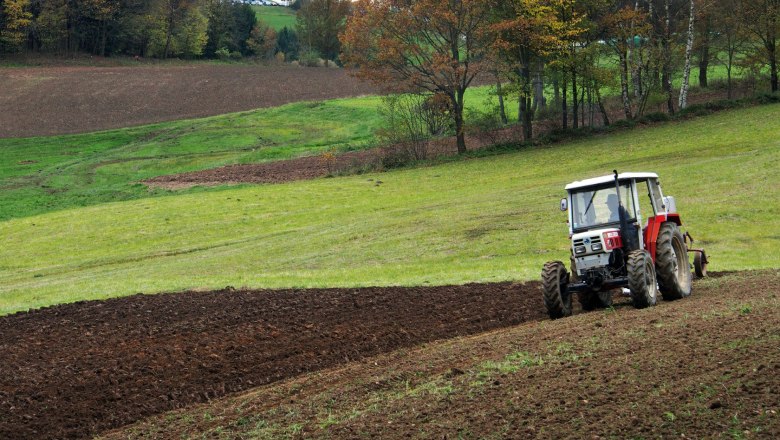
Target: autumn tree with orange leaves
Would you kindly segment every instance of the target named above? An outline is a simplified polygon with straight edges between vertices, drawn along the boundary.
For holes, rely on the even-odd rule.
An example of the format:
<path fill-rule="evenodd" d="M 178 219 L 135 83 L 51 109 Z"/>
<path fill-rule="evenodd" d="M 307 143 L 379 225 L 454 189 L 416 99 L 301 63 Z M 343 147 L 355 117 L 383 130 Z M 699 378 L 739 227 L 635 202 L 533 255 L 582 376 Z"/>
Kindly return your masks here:
<path fill-rule="evenodd" d="M 466 152 L 464 121 L 464 94 L 479 73 L 488 67 L 488 60 L 494 40 L 490 23 L 492 1 L 480 0 L 359 0 L 355 5 L 341 38 L 343 49 L 342 61 L 348 66 L 355 68 L 354 73 L 359 78 L 370 80 L 386 91 L 425 91 L 446 96 L 451 102 L 451 114 L 455 126 L 458 152 Z"/>

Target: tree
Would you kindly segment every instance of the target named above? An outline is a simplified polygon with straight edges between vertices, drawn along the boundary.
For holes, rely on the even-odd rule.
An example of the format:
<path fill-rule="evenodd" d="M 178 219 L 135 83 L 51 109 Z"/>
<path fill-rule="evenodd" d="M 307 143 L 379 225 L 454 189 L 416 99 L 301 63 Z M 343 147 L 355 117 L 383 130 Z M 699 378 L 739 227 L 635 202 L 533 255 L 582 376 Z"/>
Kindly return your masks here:
<path fill-rule="evenodd" d="M 284 26 L 277 34 L 277 42 L 276 51 L 285 54 L 285 60 L 289 61 L 298 59 L 300 48 L 298 37 L 295 31 Z"/>
<path fill-rule="evenodd" d="M 219 51 L 226 51 L 238 55 L 250 55 L 252 50 L 246 45 L 257 22 L 256 15 L 249 5 L 234 2 L 230 0 L 209 0 L 206 6 L 208 18 L 208 40 L 205 50 L 206 56 L 213 57 Z"/>
<path fill-rule="evenodd" d="M 770 69 L 770 84 L 772 92 L 778 92 L 778 71 L 777 48 L 777 39 L 780 32 L 780 0 L 740 0 L 739 6 L 739 10 L 745 29 L 753 35 L 760 43 L 759 50 Z"/>
<path fill-rule="evenodd" d="M 29 10 L 30 0 L 3 0 L 0 4 L 0 48 L 4 47 L 12 51 L 16 51 L 20 49 L 25 39 L 27 28 L 31 22 L 32 15 Z"/>
<path fill-rule="evenodd" d="M 351 0 L 311 0 L 304 3 L 297 13 L 297 31 L 302 41 L 309 50 L 316 50 L 324 59 L 335 60 L 339 56 L 340 48 L 339 34 L 343 31 L 346 18 L 350 11 L 351 5 Z"/>
<path fill-rule="evenodd" d="M 741 52 L 746 43 L 746 34 L 743 23 L 739 15 L 733 13 L 733 0 L 716 0 L 714 7 L 716 11 L 713 15 L 713 27 L 719 30 L 719 36 L 715 41 L 716 53 L 717 51 L 716 61 L 725 66 L 727 74 L 727 98 L 732 100 L 732 74 L 733 68 L 737 60 L 738 53 Z"/>
<path fill-rule="evenodd" d="M 576 27 L 580 20 L 571 8 L 573 2 L 569 0 L 515 0 L 505 4 L 506 9 L 502 14 L 504 18 L 493 26 L 498 35 L 495 45 L 499 57 L 509 63 L 517 78 L 520 92 L 519 115 L 523 124 L 524 139 L 529 140 L 533 137 L 532 125 L 533 113 L 531 101 L 533 93 L 531 89 L 532 83 L 531 72 L 532 66 L 546 57 L 556 58 L 561 61 L 563 55 L 569 51 L 574 38 L 581 31 Z"/>
<path fill-rule="evenodd" d="M 99 43 L 94 45 L 94 52 L 102 56 L 106 56 L 106 47 L 108 35 L 108 25 L 115 17 L 119 10 L 119 5 L 116 1 L 110 0 L 82 0 L 81 7 L 85 16 L 90 19 L 96 21 L 99 29 L 98 34 Z"/>
<path fill-rule="evenodd" d="M 261 20 L 258 20 L 251 33 L 250 37 L 247 41 L 247 47 L 253 54 L 262 59 L 269 59 L 274 55 L 277 44 L 277 34 L 274 29 L 269 27 L 266 23 Z"/>
<path fill-rule="evenodd" d="M 451 101 L 451 115 L 456 129 L 457 149 L 461 153 L 466 151 L 464 124 L 464 94 L 478 73 L 488 68 L 490 64 L 486 62 L 493 41 L 491 27 L 489 22 L 491 2 L 483 0 L 420 0 L 411 2 L 399 0 L 359 0 L 355 5 L 354 14 L 348 19 L 345 31 L 341 38 L 344 48 L 342 59 L 347 65 L 356 68 L 355 76 L 374 82 L 385 90 L 408 91 L 424 90 L 434 94 L 441 93 Z"/>
<path fill-rule="evenodd" d="M 646 14 L 638 9 L 627 6 L 619 10 L 606 16 L 604 22 L 607 31 L 611 37 L 608 43 L 613 49 L 618 56 L 619 68 L 619 74 L 621 89 L 621 100 L 623 105 L 623 109 L 626 119 L 633 119 L 634 115 L 633 106 L 631 96 L 629 89 L 629 54 L 630 48 L 637 36 L 646 36 L 650 29 L 646 23 Z"/>

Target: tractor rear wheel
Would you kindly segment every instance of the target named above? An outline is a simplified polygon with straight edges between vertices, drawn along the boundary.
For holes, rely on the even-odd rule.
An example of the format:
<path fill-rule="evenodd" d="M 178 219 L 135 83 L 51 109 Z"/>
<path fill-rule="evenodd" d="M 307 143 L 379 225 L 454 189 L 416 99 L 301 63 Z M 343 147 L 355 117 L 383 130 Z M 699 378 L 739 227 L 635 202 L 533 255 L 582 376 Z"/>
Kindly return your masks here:
<path fill-rule="evenodd" d="M 568 293 L 569 275 L 563 263 L 559 261 L 545 263 L 542 273 L 542 280 L 545 306 L 551 319 L 555 319 L 570 316 L 572 311 L 571 302 L 571 297 Z"/>
<path fill-rule="evenodd" d="M 664 300 L 675 300 L 684 298 L 689 296 L 691 292 L 692 275 L 687 253 L 687 249 L 684 238 L 677 225 L 671 222 L 666 222 L 661 225 L 657 239 L 656 256 L 656 267 L 659 287 Z"/>
<path fill-rule="evenodd" d="M 655 305 L 657 300 L 657 285 L 655 269 L 651 255 L 646 250 L 637 250 L 629 253 L 627 267 L 629 290 L 630 288 L 632 302 L 635 307 L 640 309 Z"/>
<path fill-rule="evenodd" d="M 609 290 L 605 291 L 578 292 L 578 299 L 584 311 L 591 311 L 596 309 L 607 308 L 611 306 L 613 298 L 612 291 Z"/>

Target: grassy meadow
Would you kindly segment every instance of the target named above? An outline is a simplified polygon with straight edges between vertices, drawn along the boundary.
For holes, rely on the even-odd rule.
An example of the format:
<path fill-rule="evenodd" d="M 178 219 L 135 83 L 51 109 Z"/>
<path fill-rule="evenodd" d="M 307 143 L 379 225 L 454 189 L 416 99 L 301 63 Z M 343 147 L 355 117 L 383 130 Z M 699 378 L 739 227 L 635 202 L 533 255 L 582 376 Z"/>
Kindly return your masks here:
<path fill-rule="evenodd" d="M 251 6 L 255 13 L 257 18 L 261 20 L 272 28 L 278 31 L 285 27 L 290 29 L 294 29 L 296 24 L 296 16 L 295 11 L 287 7 L 253 5 Z"/>
<path fill-rule="evenodd" d="M 86 205 L 93 205 L 116 188 L 120 198 L 142 197 L 148 190 L 131 182 L 166 169 L 180 171 L 224 163 L 265 159 L 263 149 L 236 152 L 235 144 L 257 144 L 258 126 L 242 133 L 240 121 L 262 124 L 261 111 L 72 137 L 1 141 L 4 220 L 0 225 L 0 314 L 72 301 L 167 291 L 226 287 L 293 287 L 437 284 L 536 279 L 543 261 L 568 257 L 565 215 L 556 208 L 567 182 L 612 171 L 658 171 L 665 193 L 675 196 L 686 227 L 711 256 L 712 271 L 780 267 L 780 184 L 776 179 L 780 163 L 780 105 L 768 105 L 551 146 L 528 148 L 514 153 L 393 172 L 273 185 L 224 188 L 68 209 L 68 204 L 37 209 L 35 196 L 54 204 L 61 193 L 82 195 Z M 352 142 L 367 142 L 371 130 L 353 128 L 367 121 L 334 116 L 333 127 L 356 136 Z M 35 158 L 43 172 L 30 174 L 17 167 L 26 158 Z M 35 193 L 34 176 L 45 178 L 53 194 Z M 334 106 L 365 102 L 366 107 L 350 108 L 357 114 L 371 113 L 367 100 L 335 101 Z M 293 154 L 294 146 L 278 145 L 278 155 Z M 8 214 L 9 203 L 26 212 L 27 216 Z M 301 117 L 307 128 L 325 122 Z M 194 130 L 193 123 L 211 127 L 212 131 Z M 324 129 L 320 136 L 335 135 Z"/>
<path fill-rule="evenodd" d="M 374 132 L 383 124 L 377 109 L 381 99 L 374 96 L 300 103 L 206 118 L 162 123 L 147 126 L 84 134 L 33 138 L 0 139 L 0 221 L 75 207 L 88 206 L 113 201 L 136 199 L 171 194 L 163 190 L 151 190 L 137 182 L 156 176 L 212 168 L 229 164 L 254 163 L 317 154 L 327 151 L 347 151 L 367 148 L 379 144 Z M 490 88 L 482 87 L 469 90 L 468 107 L 475 109 L 483 108 L 489 98 Z"/>

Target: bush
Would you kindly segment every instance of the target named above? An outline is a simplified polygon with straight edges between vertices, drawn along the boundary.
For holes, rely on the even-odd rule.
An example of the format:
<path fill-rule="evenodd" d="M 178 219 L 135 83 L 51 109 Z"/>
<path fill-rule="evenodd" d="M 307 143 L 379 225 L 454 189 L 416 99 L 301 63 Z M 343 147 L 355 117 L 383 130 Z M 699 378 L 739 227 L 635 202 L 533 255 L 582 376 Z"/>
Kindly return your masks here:
<path fill-rule="evenodd" d="M 759 104 L 765 104 L 780 103 L 780 92 L 778 93 L 763 93 L 759 95 L 756 99 Z"/>
<path fill-rule="evenodd" d="M 389 95 L 382 98 L 380 113 L 384 120 L 384 125 L 376 132 L 379 139 L 390 146 L 383 151 L 382 165 L 386 168 L 396 168 L 412 162 L 426 159 L 428 155 L 428 140 L 434 136 L 439 136 L 451 132 L 450 103 L 446 96 L 438 94 L 403 94 L 401 95 Z"/>
<path fill-rule="evenodd" d="M 641 123 L 650 123 L 665 122 L 671 120 L 670 116 L 666 113 L 662 112 L 653 112 L 655 113 L 650 113 L 643 116 L 639 121 Z"/>
<path fill-rule="evenodd" d="M 323 62 L 318 52 L 312 50 L 308 50 L 299 54 L 298 60 L 301 65 L 308 67 L 318 67 L 323 64 Z"/>

